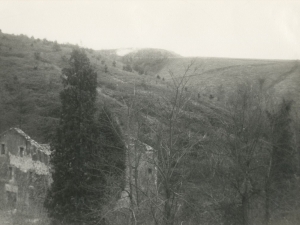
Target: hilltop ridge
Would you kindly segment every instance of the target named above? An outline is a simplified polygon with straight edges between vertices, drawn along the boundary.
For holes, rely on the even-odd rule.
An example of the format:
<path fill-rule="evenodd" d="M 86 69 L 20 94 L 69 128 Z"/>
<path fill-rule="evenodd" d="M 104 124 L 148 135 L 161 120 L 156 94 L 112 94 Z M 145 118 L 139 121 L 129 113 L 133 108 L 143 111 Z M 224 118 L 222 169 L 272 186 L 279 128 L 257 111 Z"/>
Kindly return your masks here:
<path fill-rule="evenodd" d="M 121 114 L 127 102 L 132 96 L 134 92 L 146 99 L 151 97 L 160 96 L 167 91 L 169 82 L 172 78 L 170 70 L 176 78 L 182 76 L 187 65 L 193 61 L 188 88 L 198 102 L 202 111 L 208 111 L 215 110 L 221 106 L 227 92 L 231 91 L 236 84 L 248 80 L 255 82 L 263 80 L 263 89 L 273 89 L 279 100 L 283 97 L 294 99 L 296 107 L 299 107 L 300 91 L 298 87 L 300 82 L 299 61 L 277 60 L 233 59 L 217 58 L 183 57 L 175 53 L 161 49 L 127 49 L 99 50 L 84 49 L 98 75 L 99 108 L 102 102 L 106 102 L 114 112 Z M 67 66 L 71 51 L 78 46 L 37 39 L 23 35 L 13 35 L 0 33 L 0 111 L 1 115 L 0 122 L 0 132 L 6 130 L 11 127 L 18 126 L 35 139 L 44 142 L 48 140 L 58 120 L 60 113 L 59 93 L 62 88 L 61 81 L 61 70 Z M 156 104 L 148 99 L 147 101 L 155 112 Z M 151 116 L 155 118 L 155 113 Z"/>

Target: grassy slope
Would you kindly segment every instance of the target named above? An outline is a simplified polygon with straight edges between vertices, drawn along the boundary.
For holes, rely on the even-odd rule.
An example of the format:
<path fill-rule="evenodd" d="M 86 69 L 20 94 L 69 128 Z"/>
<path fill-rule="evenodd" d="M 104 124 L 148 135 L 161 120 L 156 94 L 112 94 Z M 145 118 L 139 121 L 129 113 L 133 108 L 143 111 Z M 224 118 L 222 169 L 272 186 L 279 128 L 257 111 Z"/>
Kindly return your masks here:
<path fill-rule="evenodd" d="M 1 107 L 0 132 L 12 126 L 20 126 L 24 129 L 29 131 L 33 136 L 38 136 L 38 133 L 42 127 L 39 126 L 42 120 L 51 120 L 51 111 L 49 116 L 45 116 L 46 112 L 51 110 L 51 104 L 55 105 L 58 104 L 58 91 L 60 87 L 60 69 L 56 63 L 49 60 L 54 57 L 50 57 L 51 51 L 50 46 L 46 45 L 41 42 L 34 43 L 34 40 L 29 39 L 26 37 L 20 37 L 2 34 L 0 37 L 1 48 L 0 55 L 0 67 Z M 36 60 L 34 56 L 34 52 L 40 52 L 41 56 L 41 60 Z M 18 100 L 25 103 L 24 109 L 19 107 L 20 103 Z M 21 119 L 27 122 L 24 123 L 20 121 Z M 33 68 L 37 65 L 37 69 Z"/>
<path fill-rule="evenodd" d="M 155 117 L 159 107 L 155 102 L 155 96 L 161 96 L 168 92 L 167 85 L 170 78 L 169 70 L 172 70 L 175 76 L 183 75 L 184 67 L 194 60 L 194 68 L 198 70 L 194 73 L 190 73 L 190 84 L 192 88 L 188 91 L 195 91 L 194 96 L 201 95 L 200 99 L 194 98 L 196 103 L 191 108 L 213 115 L 212 111 L 216 112 L 218 101 L 209 98 L 210 95 L 221 97 L 238 82 L 242 82 L 247 78 L 253 81 L 260 79 L 265 79 L 264 88 L 274 87 L 279 96 L 287 96 L 287 92 L 294 99 L 299 99 L 300 95 L 298 85 L 300 81 L 299 61 L 284 61 L 202 58 L 185 58 L 164 52 L 162 61 L 160 49 L 157 55 L 154 50 L 145 50 L 129 55 L 135 64 L 142 63 L 150 71 L 148 75 L 140 75 L 136 72 L 131 73 L 122 70 L 123 66 L 126 61 L 126 56 L 123 58 L 115 55 L 115 51 L 107 53 L 87 49 L 86 52 L 98 74 L 98 83 L 99 102 L 105 102 L 123 118 L 126 111 L 126 103 L 132 96 L 135 90 L 139 97 L 144 97 L 144 107 L 151 107 L 151 116 Z M 60 79 L 61 69 L 67 66 L 67 60 L 74 46 L 70 45 L 60 45 L 61 50 L 56 52 L 53 48 L 53 42 L 32 39 L 23 35 L 19 36 L 0 34 L 0 133 L 12 126 L 20 126 L 31 136 L 39 141 L 47 141 L 48 137 L 59 118 L 59 92 L 62 88 Z M 108 73 L 104 73 L 104 64 L 108 65 Z M 157 73 L 167 81 L 156 79 Z M 35 57 L 36 52 L 40 53 L 40 59 Z M 111 66 L 116 59 L 116 67 Z M 158 54 L 159 61 L 155 58 Z"/>
<path fill-rule="evenodd" d="M 90 50 L 85 50 L 98 74 L 98 86 L 97 90 L 99 94 L 98 103 L 99 108 L 105 102 L 119 117 L 122 125 L 126 120 L 127 104 L 135 92 L 143 112 L 148 113 L 148 122 L 158 121 L 164 123 L 158 116 L 163 110 L 164 106 L 157 104 L 157 97 L 171 95 L 167 85 L 171 83 L 169 71 L 171 69 L 176 77 L 182 75 L 186 66 L 195 59 L 194 67 L 198 67 L 196 73 L 190 73 L 190 86 L 186 91 L 192 95 L 192 102 L 188 107 L 188 113 L 180 122 L 194 132 L 203 135 L 206 131 L 205 124 L 217 124 L 220 117 L 223 113 L 222 106 L 222 95 L 225 96 L 227 91 L 231 91 L 237 82 L 242 82 L 248 79 L 255 82 L 262 78 L 267 79 L 262 87 L 266 90 L 274 88 L 277 97 L 290 96 L 299 104 L 300 91 L 298 87 L 300 82 L 300 76 L 299 61 L 278 61 L 205 58 L 166 58 L 152 69 L 150 75 L 140 75 L 136 72 L 132 73 L 123 71 L 123 59 L 110 54 L 105 54 Z M 14 126 L 20 126 L 21 120 L 21 128 L 33 138 L 41 142 L 48 142 L 49 134 L 55 127 L 58 121 L 60 104 L 59 99 L 59 93 L 62 88 L 61 81 L 61 69 L 67 66 L 67 60 L 74 46 L 68 45 L 61 45 L 61 51 L 54 51 L 52 42 L 39 41 L 22 36 L 0 34 L 0 132 Z M 191 201 L 200 206 L 209 201 L 204 199 L 199 187 L 199 194 L 192 186 L 188 186 L 187 191 L 191 196 Z M 194 184 L 204 189 L 209 188 L 203 185 L 205 171 L 193 174 Z M 188 166 L 192 167 L 201 163 L 206 164 L 208 160 L 203 160 L 200 154 L 189 158 Z M 138 58 L 147 66 L 153 64 L 153 58 L 148 64 L 147 58 Z M 35 58 L 35 52 L 40 52 L 40 59 Z M 105 63 L 108 67 L 108 73 L 103 72 Z M 113 59 L 117 61 L 116 67 L 112 66 Z M 151 139 L 151 131 L 145 135 Z M 158 73 L 162 79 L 155 78 Z M 218 187 L 216 186 L 213 191 L 218 192 Z M 221 85 L 225 92 L 220 92 Z M 210 95 L 216 96 L 211 100 Z M 187 215 L 194 214 L 190 211 Z M 218 102 L 216 97 L 220 98 Z"/>
<path fill-rule="evenodd" d="M 159 74 L 169 80 L 170 76 L 168 70 L 172 70 L 176 74 L 182 74 L 184 69 L 185 65 L 194 60 L 195 61 L 192 69 L 197 68 L 196 75 L 191 77 L 191 83 L 199 85 L 200 90 L 204 88 L 212 88 L 217 87 L 221 84 L 228 84 L 229 87 L 236 82 L 244 80 L 246 78 L 252 80 L 256 80 L 260 78 L 265 78 L 267 87 L 273 82 L 278 80 L 282 74 L 288 72 L 292 74 L 296 73 L 295 67 L 299 63 L 296 61 L 280 61 L 258 60 L 229 59 L 200 58 L 187 58 L 183 59 L 170 59 L 165 68 L 160 71 Z M 202 86 L 208 86 L 206 87 L 200 87 Z"/>
<path fill-rule="evenodd" d="M 17 36 L 5 34 L 0 34 L 0 133 L 13 126 L 21 127 L 28 134 L 38 141 L 47 142 L 50 135 L 58 121 L 60 104 L 59 99 L 59 93 L 62 88 L 61 81 L 61 70 L 68 65 L 67 61 L 74 46 L 70 45 L 60 45 L 61 50 L 56 52 L 53 48 L 54 43 L 44 40 L 37 40 L 29 38 L 24 35 Z M 112 66 L 113 58 L 101 54 L 86 48 L 86 53 L 98 74 L 98 84 L 99 102 L 106 102 L 116 112 L 122 115 L 124 111 L 126 101 L 133 92 L 134 86 L 138 89 L 142 90 L 147 86 L 148 80 L 156 80 L 150 77 L 141 76 L 136 73 L 130 73 L 122 70 L 123 66 L 122 62 L 118 61 L 115 68 Z M 104 72 L 105 63 L 108 67 L 108 73 Z M 37 58 L 35 53 L 41 55 Z"/>
<path fill-rule="evenodd" d="M 222 99 L 222 95 L 225 93 L 230 92 L 235 85 L 247 81 L 259 83 L 259 81 L 264 81 L 262 88 L 266 91 L 274 92 L 278 101 L 279 101 L 283 98 L 289 98 L 295 100 L 294 108 L 298 111 L 300 108 L 300 90 L 299 86 L 300 82 L 300 61 L 270 60 L 232 59 L 206 58 L 169 58 L 164 68 L 160 70 L 157 74 L 166 80 L 170 80 L 171 78 L 169 70 L 173 71 L 175 76 L 182 75 L 186 67 L 189 63 L 193 62 L 192 70 L 196 69 L 195 73 L 189 77 L 189 83 L 199 95 L 208 98 L 211 94 L 215 99 L 217 98 Z"/>

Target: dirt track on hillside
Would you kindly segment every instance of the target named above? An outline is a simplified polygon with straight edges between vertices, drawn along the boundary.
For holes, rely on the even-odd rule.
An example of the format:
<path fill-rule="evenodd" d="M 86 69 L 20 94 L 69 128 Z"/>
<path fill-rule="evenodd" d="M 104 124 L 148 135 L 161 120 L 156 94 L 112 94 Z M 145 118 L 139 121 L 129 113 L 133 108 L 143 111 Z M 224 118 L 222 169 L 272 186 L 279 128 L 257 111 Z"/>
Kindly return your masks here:
<path fill-rule="evenodd" d="M 279 76 L 279 78 L 273 81 L 267 88 L 268 89 L 272 88 L 278 84 L 286 79 L 287 79 L 288 76 L 292 74 L 298 69 L 300 72 L 300 68 L 297 62 L 298 61 L 296 61 L 292 68 L 288 71 Z"/>

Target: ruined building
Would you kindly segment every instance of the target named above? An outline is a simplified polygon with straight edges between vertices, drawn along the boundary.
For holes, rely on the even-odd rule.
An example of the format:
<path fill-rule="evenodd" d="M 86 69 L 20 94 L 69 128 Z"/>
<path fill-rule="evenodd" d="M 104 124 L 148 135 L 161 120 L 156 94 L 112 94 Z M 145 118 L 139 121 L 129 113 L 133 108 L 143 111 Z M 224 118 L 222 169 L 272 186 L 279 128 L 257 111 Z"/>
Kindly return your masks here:
<path fill-rule="evenodd" d="M 32 212 L 35 210 L 40 210 L 48 187 L 51 181 L 51 177 L 49 171 L 49 166 L 50 152 L 49 145 L 43 145 L 36 142 L 21 130 L 17 128 L 11 128 L 0 135 L 0 168 L 1 166 L 0 175 L 0 209 L 15 209 L 26 212 Z"/>
<path fill-rule="evenodd" d="M 150 146 L 131 137 L 127 146 L 126 167 L 126 183 L 125 188 L 121 195 L 121 197 L 116 206 L 116 208 L 129 208 L 131 203 L 136 204 L 146 198 L 150 198 L 154 194 L 157 192 L 157 157 L 154 149 Z"/>
<path fill-rule="evenodd" d="M 50 146 L 37 143 L 21 130 L 17 128 L 11 128 L 0 135 L 0 210 L 3 209 L 11 210 L 16 209 L 27 214 L 39 214 L 43 209 L 43 203 L 47 190 L 51 183 L 50 162 Z M 131 138 L 127 144 L 126 171 L 126 181 L 125 188 L 121 195 L 122 195 L 115 208 L 130 208 L 131 203 L 135 204 L 150 196 L 157 191 L 157 169 L 156 165 L 157 161 L 156 153 L 152 147 L 135 139 Z"/>

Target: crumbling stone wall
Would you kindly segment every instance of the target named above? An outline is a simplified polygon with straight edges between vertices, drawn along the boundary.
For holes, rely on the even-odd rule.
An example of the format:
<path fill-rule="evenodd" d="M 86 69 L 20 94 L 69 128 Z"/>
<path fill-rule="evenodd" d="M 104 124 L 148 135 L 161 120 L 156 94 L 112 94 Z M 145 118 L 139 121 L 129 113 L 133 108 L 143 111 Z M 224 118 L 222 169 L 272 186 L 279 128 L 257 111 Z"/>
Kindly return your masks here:
<path fill-rule="evenodd" d="M 0 139 L 1 150 L 0 155 L 0 200 L 2 203 L 1 208 L 16 209 L 24 211 L 33 210 L 35 204 L 37 210 L 41 209 L 41 204 L 37 206 L 37 202 L 42 203 L 45 194 L 50 181 L 49 162 L 50 151 L 48 146 L 39 144 L 32 139 L 21 130 L 17 128 L 11 128 L 11 129 L 1 134 Z"/>
<path fill-rule="evenodd" d="M 135 203 L 156 193 L 157 185 L 157 166 L 156 168 L 157 158 L 156 153 L 154 149 L 150 146 L 135 139 L 131 138 L 127 146 L 126 169 L 126 183 L 125 188 L 121 195 L 121 198 L 118 203 L 116 207 L 119 208 L 125 208 L 130 207 L 131 200 Z"/>

